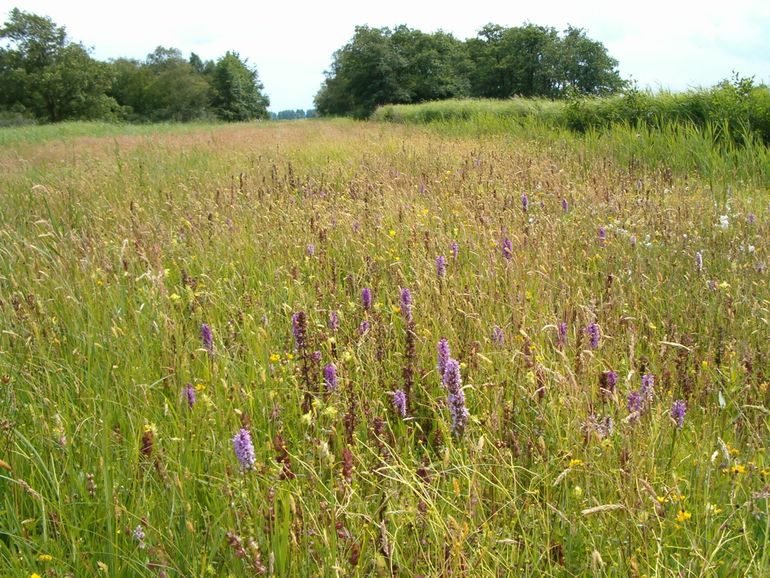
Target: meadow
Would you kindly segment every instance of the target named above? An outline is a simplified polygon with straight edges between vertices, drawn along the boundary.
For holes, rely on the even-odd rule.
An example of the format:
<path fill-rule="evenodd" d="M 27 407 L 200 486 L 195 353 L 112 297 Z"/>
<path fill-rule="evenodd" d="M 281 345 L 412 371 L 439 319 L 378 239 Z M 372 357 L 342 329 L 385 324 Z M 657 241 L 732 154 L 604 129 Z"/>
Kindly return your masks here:
<path fill-rule="evenodd" d="M 770 572 L 770 318 L 768 152 L 761 142 L 722 146 L 706 130 L 623 126 L 583 133 L 487 118 L 481 130 L 477 120 L 421 125 L 335 120 L 162 128 L 86 125 L 10 128 L 0 134 L 0 574 L 11 577 L 76 576 L 767 576 Z"/>

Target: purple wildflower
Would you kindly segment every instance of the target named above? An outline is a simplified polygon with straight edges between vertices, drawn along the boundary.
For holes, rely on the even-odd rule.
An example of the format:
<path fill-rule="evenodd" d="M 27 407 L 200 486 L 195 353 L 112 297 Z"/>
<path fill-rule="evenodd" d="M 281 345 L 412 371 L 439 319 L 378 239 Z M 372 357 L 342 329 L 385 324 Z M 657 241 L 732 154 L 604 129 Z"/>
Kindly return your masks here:
<path fill-rule="evenodd" d="M 610 395 L 614 393 L 616 388 L 617 380 L 618 377 L 616 372 L 611 370 L 603 372 L 600 378 L 600 389 L 604 392 L 606 392 L 605 395 Z"/>
<path fill-rule="evenodd" d="M 140 549 L 144 549 L 146 545 L 145 540 L 146 536 L 143 528 L 141 524 L 140 524 L 133 530 L 132 535 L 133 539 L 138 542 Z"/>
<path fill-rule="evenodd" d="M 406 417 L 407 411 L 407 400 L 406 395 L 403 390 L 399 389 L 394 392 L 392 402 L 394 407 L 401 417 Z"/>
<path fill-rule="evenodd" d="M 447 362 L 449 361 L 451 356 L 450 349 L 447 339 L 442 339 L 438 342 L 437 349 L 437 369 L 443 381 L 446 369 Z"/>
<path fill-rule="evenodd" d="M 513 256 L 513 247 L 511 239 L 507 237 L 502 240 L 502 251 L 503 255 L 507 260 L 511 260 Z"/>
<path fill-rule="evenodd" d="M 200 330 L 203 347 L 210 353 L 213 353 L 213 335 L 212 331 L 210 327 L 207 323 L 202 323 Z"/>
<path fill-rule="evenodd" d="M 586 331 L 589 336 L 589 341 L 591 349 L 596 349 L 599 347 L 600 337 L 601 336 L 599 326 L 593 321 L 586 329 Z"/>
<path fill-rule="evenodd" d="M 523 193 L 521 197 L 522 208 L 524 212 L 527 212 L 528 210 L 529 205 L 529 201 L 528 197 L 526 193 Z"/>
<path fill-rule="evenodd" d="M 600 226 L 598 230 L 598 237 L 601 245 L 605 244 L 607 233 L 606 235 L 606 230 L 604 226 Z"/>
<path fill-rule="evenodd" d="M 450 246 L 450 249 L 455 260 L 458 258 L 459 252 L 459 246 L 457 242 L 452 242 Z"/>
<path fill-rule="evenodd" d="M 448 392 L 448 396 L 447 400 L 452 422 L 451 428 L 452 432 L 458 435 L 462 434 L 466 426 L 469 417 L 469 413 L 465 405 L 465 399 L 462 387 L 462 382 L 459 362 L 453 359 L 448 359 L 444 375 L 444 383 Z"/>
<path fill-rule="evenodd" d="M 306 255 L 309 257 L 313 257 L 315 254 L 315 245 L 311 243 L 309 243 L 306 248 Z"/>
<path fill-rule="evenodd" d="M 310 356 L 311 361 L 316 364 L 320 363 L 322 358 L 322 355 L 321 351 L 314 351 Z"/>
<path fill-rule="evenodd" d="M 188 383 L 183 389 L 183 393 L 187 401 L 189 409 L 193 407 L 196 401 L 196 393 L 194 387 Z"/>
<path fill-rule="evenodd" d="M 408 322 L 412 322 L 412 298 L 410 290 L 407 288 L 403 288 L 401 291 L 400 302 L 401 310 L 402 314 Z"/>
<path fill-rule="evenodd" d="M 337 389 L 338 383 L 335 364 L 329 362 L 324 368 L 323 372 L 324 376 L 324 380 L 327 391 L 333 391 Z"/>
<path fill-rule="evenodd" d="M 568 337 L 567 330 L 568 332 L 568 327 L 566 322 L 561 322 L 558 326 L 558 337 L 557 344 L 560 349 L 566 345 Z"/>
<path fill-rule="evenodd" d="M 365 334 L 366 333 L 370 330 L 371 326 L 369 322 L 370 321 L 364 320 L 360 323 L 358 330 L 361 335 Z"/>
<path fill-rule="evenodd" d="M 703 259 L 701 251 L 697 251 L 695 255 L 696 265 L 697 271 L 699 272 L 703 270 Z"/>
<path fill-rule="evenodd" d="M 676 422 L 678 428 L 682 428 L 684 424 L 685 415 L 686 411 L 686 403 L 682 400 L 676 400 L 673 404 L 671 411 L 671 416 Z"/>
<path fill-rule="evenodd" d="M 337 310 L 332 310 L 329 314 L 328 326 L 331 331 L 337 331 L 339 327 L 339 318 Z"/>
<path fill-rule="evenodd" d="M 751 213 L 749 213 L 747 217 L 747 220 L 750 225 L 754 225 L 756 221 L 756 217 L 755 214 Z"/>
<path fill-rule="evenodd" d="M 641 412 L 644 407 L 644 401 L 639 391 L 633 391 L 628 394 L 627 403 L 628 411 L 633 413 L 634 412 Z"/>
<path fill-rule="evenodd" d="M 654 396 L 654 374 L 645 374 L 642 378 L 642 383 L 640 393 L 645 403 L 653 401 Z"/>
<path fill-rule="evenodd" d="M 497 347 L 502 347 L 505 342 L 505 336 L 503 330 L 499 326 L 495 325 L 492 331 L 492 339 L 494 343 Z"/>
<path fill-rule="evenodd" d="M 292 314 L 292 328 L 295 344 L 295 348 L 298 352 L 304 350 L 306 343 L 307 317 L 304 311 L 300 311 Z"/>
<path fill-rule="evenodd" d="M 250 434 L 247 429 L 241 428 L 237 434 L 232 439 L 234 452 L 240 464 L 242 470 L 249 470 L 253 469 L 255 462 L 255 457 L 254 448 Z"/>
<path fill-rule="evenodd" d="M 446 273 L 446 260 L 443 254 L 436 257 L 436 270 L 438 278 L 443 278 Z"/>
<path fill-rule="evenodd" d="M 568 212 L 569 210 L 569 206 L 568 202 L 566 198 L 562 198 L 561 203 L 562 209 L 564 213 Z"/>
<path fill-rule="evenodd" d="M 372 293 L 370 288 L 367 287 L 362 290 L 361 296 L 362 300 L 362 305 L 365 311 L 371 310 L 372 300 Z"/>

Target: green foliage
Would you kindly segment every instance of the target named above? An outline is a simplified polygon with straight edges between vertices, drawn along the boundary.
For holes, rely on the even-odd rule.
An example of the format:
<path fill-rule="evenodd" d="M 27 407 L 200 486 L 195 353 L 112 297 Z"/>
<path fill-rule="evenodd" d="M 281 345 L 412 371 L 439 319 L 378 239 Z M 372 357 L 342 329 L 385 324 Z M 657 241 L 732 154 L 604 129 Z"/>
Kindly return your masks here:
<path fill-rule="evenodd" d="M 270 100 L 262 93 L 263 85 L 259 82 L 256 69 L 248 66 L 237 53 L 228 52 L 215 65 L 212 76 L 212 88 L 213 92 L 212 105 L 218 117 L 226 121 L 247 121 L 256 119 L 267 118 L 267 108 Z"/>
<path fill-rule="evenodd" d="M 56 25 L 48 18 L 14 9 L 0 32 L 0 39 L 7 40 L 7 46 L 0 49 L 0 124 L 15 124 L 33 119 L 48 122 L 57 122 L 67 119 L 123 120 L 141 122 L 184 122 L 217 118 L 228 121 L 265 118 L 268 102 L 254 67 L 249 67 L 236 53 L 229 52 L 216 63 L 203 60 L 194 53 L 186 60 L 178 49 L 160 46 L 143 61 L 122 58 L 106 63 L 94 60 L 83 46 L 68 39 L 64 28 Z"/>
<path fill-rule="evenodd" d="M 0 38 L 9 42 L 7 47 L 0 49 L 0 108 L 28 114 L 45 121 L 57 122 L 66 119 L 110 118 L 117 105 L 105 92 L 112 81 L 110 67 L 94 60 L 83 46 L 69 41 L 64 28 L 56 26 L 50 19 L 14 9 L 0 32 Z"/>
<path fill-rule="evenodd" d="M 581 96 L 573 92 L 570 98 L 558 101 L 538 99 L 476 100 L 457 100 L 410 105 L 386 105 L 377 110 L 372 117 L 376 120 L 419 123 L 454 120 L 465 121 L 485 116 L 506 118 L 535 119 L 544 125 L 582 132 L 619 125 L 657 129 L 674 125 L 704 129 L 708 126 L 714 128 L 714 137 L 720 142 L 743 146 L 755 141 L 770 145 L 770 90 L 767 86 L 754 84 L 752 79 L 736 78 L 731 81 L 724 81 L 709 89 L 690 90 L 684 93 L 661 92 L 656 94 L 631 87 L 620 95 L 602 98 Z"/>
<path fill-rule="evenodd" d="M 604 95 L 615 93 L 624 85 L 616 69 L 618 62 L 611 58 L 602 44 L 588 38 L 583 30 L 569 27 L 561 38 L 555 29 L 530 24 L 511 28 L 490 24 L 480 30 L 478 36 L 463 42 L 441 31 L 429 34 L 403 26 L 375 29 L 365 26 L 357 27 L 351 41 L 334 54 L 332 65 L 315 100 L 319 113 L 327 115 L 350 115 L 360 118 L 367 118 L 377 106 L 387 103 L 417 103 L 468 96 L 503 98 L 514 96 L 561 98 L 571 94 Z"/>

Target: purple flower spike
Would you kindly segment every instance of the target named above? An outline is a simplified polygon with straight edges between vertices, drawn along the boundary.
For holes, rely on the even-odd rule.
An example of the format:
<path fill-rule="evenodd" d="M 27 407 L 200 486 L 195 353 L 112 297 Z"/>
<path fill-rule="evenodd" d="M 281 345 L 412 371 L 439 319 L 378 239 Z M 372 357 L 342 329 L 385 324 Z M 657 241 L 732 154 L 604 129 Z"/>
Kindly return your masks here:
<path fill-rule="evenodd" d="M 673 404 L 671 411 L 671 416 L 676 422 L 678 428 L 683 428 L 684 422 L 686 411 L 686 403 L 682 400 L 676 400 Z"/>
<path fill-rule="evenodd" d="M 253 469 L 255 462 L 255 454 L 251 436 L 248 430 L 241 428 L 238 433 L 234 436 L 232 440 L 234 452 L 240 464 L 242 470 L 244 471 Z"/>
<path fill-rule="evenodd" d="M 202 323 L 200 330 L 203 347 L 210 353 L 213 353 L 213 335 L 212 331 L 210 327 L 207 323 Z"/>
<path fill-rule="evenodd" d="M 449 361 L 451 356 L 450 349 L 447 339 L 442 339 L 438 342 L 437 349 L 437 369 L 442 380 L 443 381 L 446 369 L 447 362 Z"/>
<path fill-rule="evenodd" d="M 371 310 L 372 300 L 372 294 L 371 289 L 367 287 L 363 289 L 361 294 L 362 300 L 362 305 L 365 311 Z"/>
<path fill-rule="evenodd" d="M 402 418 L 406 417 L 407 411 L 407 401 L 405 392 L 399 389 L 394 392 L 392 401 L 394 407 L 398 413 Z"/>
<path fill-rule="evenodd" d="M 562 209 L 564 213 L 567 213 L 569 210 L 569 204 L 566 198 L 562 198 L 561 203 Z"/>
<path fill-rule="evenodd" d="M 511 260 L 513 256 L 513 247 L 512 243 L 510 239 L 506 237 L 502 242 L 502 251 L 503 255 L 507 260 Z"/>
<path fill-rule="evenodd" d="M 453 242 L 450 246 L 450 249 L 455 260 L 458 258 L 459 252 L 459 246 L 457 242 Z"/>
<path fill-rule="evenodd" d="M 360 324 L 358 329 L 360 334 L 363 335 L 367 333 L 370 329 L 371 327 L 370 323 L 366 320 L 365 320 L 360 323 Z"/>
<path fill-rule="evenodd" d="M 634 412 L 641 412 L 644 407 L 644 403 L 643 399 L 641 395 L 638 391 L 633 391 L 628 394 L 627 403 L 628 411 L 633 413 Z"/>
<path fill-rule="evenodd" d="M 310 356 L 311 361 L 316 364 L 320 363 L 322 358 L 322 354 L 321 351 L 314 351 Z"/>
<path fill-rule="evenodd" d="M 412 322 L 412 298 L 410 290 L 407 288 L 403 288 L 401 291 L 400 302 L 402 315 L 404 316 L 407 322 Z"/>
<path fill-rule="evenodd" d="M 469 417 L 469 413 L 465 405 L 465 399 L 463 389 L 459 363 L 455 360 L 451 359 L 446 362 L 446 369 L 444 375 L 444 383 L 448 392 L 447 402 L 452 422 L 451 429 L 454 434 L 461 435 L 464 431 Z"/>
<path fill-rule="evenodd" d="M 192 408 L 196 402 L 196 393 L 194 388 L 192 384 L 188 384 L 183 388 L 183 393 L 187 401 L 189 408 Z"/>
<path fill-rule="evenodd" d="M 495 325 L 492 332 L 492 339 L 494 343 L 497 347 L 502 347 L 505 342 L 505 336 L 503 330 L 499 326 Z"/>
<path fill-rule="evenodd" d="M 594 321 L 585 329 L 589 337 L 589 341 L 591 349 L 596 349 L 599 347 L 600 337 L 601 336 L 599 327 Z"/>
<path fill-rule="evenodd" d="M 339 327 L 339 318 L 337 310 L 332 310 L 329 314 L 328 328 L 332 331 L 337 331 Z"/>
<path fill-rule="evenodd" d="M 306 250 L 306 255 L 309 257 L 313 257 L 315 254 L 315 245 L 311 243 L 307 245 Z"/>
<path fill-rule="evenodd" d="M 616 372 L 611 370 L 603 372 L 600 378 L 600 389 L 607 394 L 613 394 L 615 391 L 618 377 Z"/>
<path fill-rule="evenodd" d="M 436 268 L 438 278 L 443 278 L 446 273 L 446 260 L 443 254 L 436 257 Z"/>
<path fill-rule="evenodd" d="M 642 383 L 640 393 L 645 403 L 648 403 L 652 401 L 654 397 L 654 388 L 655 380 L 654 375 L 650 374 L 645 374 L 642 378 Z"/>
<path fill-rule="evenodd" d="M 524 212 L 527 212 L 528 210 L 529 205 L 529 201 L 528 197 L 526 193 L 523 193 L 521 197 L 522 208 Z"/>
<path fill-rule="evenodd" d="M 607 235 L 606 230 L 604 226 L 600 226 L 598 230 L 598 237 L 601 245 L 605 245 Z"/>
<path fill-rule="evenodd" d="M 298 352 L 304 350 L 306 343 L 307 319 L 304 311 L 300 311 L 293 314 L 292 319 L 292 328 L 295 344 L 295 348 Z"/>
<path fill-rule="evenodd" d="M 568 337 L 567 330 L 568 332 L 568 327 L 566 322 L 561 322 L 558 326 L 558 338 L 557 345 L 561 350 L 566 345 Z"/>
<path fill-rule="evenodd" d="M 701 272 L 703 269 L 703 259 L 701 251 L 697 251 L 695 255 L 696 267 L 698 272 Z"/>
<path fill-rule="evenodd" d="M 335 365 L 332 363 L 328 363 L 324 368 L 323 372 L 326 389 L 328 392 L 336 390 L 338 386 L 338 382 Z"/>

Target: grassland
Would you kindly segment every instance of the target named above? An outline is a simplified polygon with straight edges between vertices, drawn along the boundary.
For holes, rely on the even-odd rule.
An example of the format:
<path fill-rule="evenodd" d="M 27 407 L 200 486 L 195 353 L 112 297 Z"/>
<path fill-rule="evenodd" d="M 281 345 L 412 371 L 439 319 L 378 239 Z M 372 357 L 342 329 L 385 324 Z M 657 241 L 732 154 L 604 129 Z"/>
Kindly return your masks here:
<path fill-rule="evenodd" d="M 770 344 L 769 229 L 764 149 L 758 144 L 741 168 L 702 138 L 703 165 L 694 164 L 682 143 L 647 133 L 615 131 L 581 135 L 520 125 L 518 131 L 478 130 L 457 124 L 427 128 L 393 124 L 322 121 L 138 131 L 114 129 L 79 137 L 82 127 L 64 125 L 64 138 L 32 127 L 0 136 L 0 558 L 3 576 L 457 576 L 766 576 L 770 571 Z M 469 422 L 462 428 L 461 396 L 448 397 L 453 378 L 437 370 L 437 344 L 443 337 L 459 364 Z M 232 440 L 243 429 L 252 437 L 253 461 L 244 441 L 237 457 Z M 406 416 L 393 403 L 399 390 L 407 394 Z"/>

